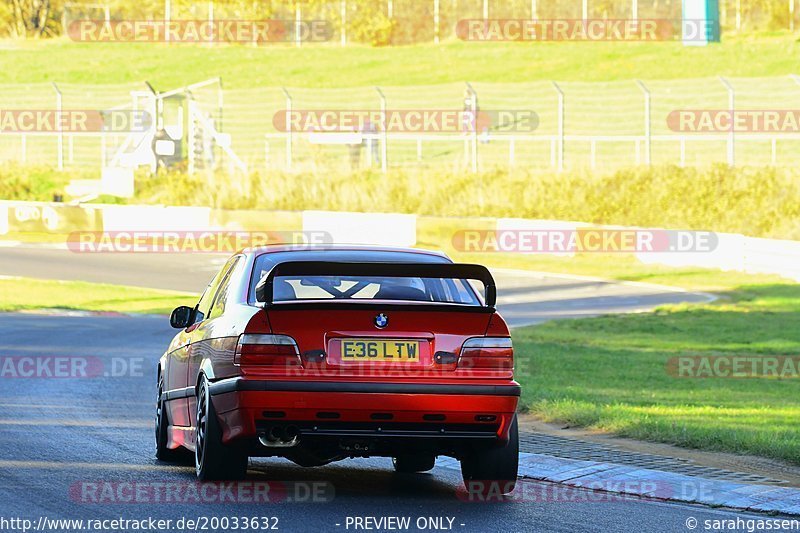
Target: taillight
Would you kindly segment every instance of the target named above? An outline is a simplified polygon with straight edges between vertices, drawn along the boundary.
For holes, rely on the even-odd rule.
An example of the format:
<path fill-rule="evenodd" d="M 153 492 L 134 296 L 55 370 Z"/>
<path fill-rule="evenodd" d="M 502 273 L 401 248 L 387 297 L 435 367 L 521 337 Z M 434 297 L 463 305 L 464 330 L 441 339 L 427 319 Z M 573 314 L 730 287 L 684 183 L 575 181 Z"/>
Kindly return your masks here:
<path fill-rule="evenodd" d="M 513 370 L 513 350 L 511 337 L 479 337 L 468 339 L 462 347 L 458 368 L 486 369 L 497 370 Z"/>
<path fill-rule="evenodd" d="M 299 350 L 294 339 L 285 335 L 263 334 L 243 334 L 239 338 L 234 359 L 235 363 L 242 365 L 296 366 L 300 366 Z"/>

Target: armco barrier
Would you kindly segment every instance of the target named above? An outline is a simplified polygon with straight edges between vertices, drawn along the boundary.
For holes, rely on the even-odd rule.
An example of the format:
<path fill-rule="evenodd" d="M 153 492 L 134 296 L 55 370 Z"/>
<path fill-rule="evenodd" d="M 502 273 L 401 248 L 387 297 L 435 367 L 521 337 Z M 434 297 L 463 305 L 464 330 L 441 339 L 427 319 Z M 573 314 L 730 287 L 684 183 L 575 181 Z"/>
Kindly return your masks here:
<path fill-rule="evenodd" d="M 361 213 L 318 211 L 302 211 L 222 210 L 200 207 L 140 206 L 85 204 L 78 206 L 43 202 L 0 201 L 0 235 L 11 234 L 15 240 L 25 233 L 43 233 L 66 234 L 75 231 L 199 231 L 211 230 L 328 232 L 335 242 L 440 248 L 451 248 L 453 235 L 460 230 L 518 230 L 541 229 L 572 230 L 591 225 L 582 222 L 509 218 L 482 218 L 436 217 L 389 213 Z M 711 252 L 652 252 L 635 254 L 642 264 L 660 264 L 678 267 L 699 267 L 751 273 L 776 274 L 800 282 L 800 241 L 755 238 L 737 234 L 719 233 L 717 249 Z"/>

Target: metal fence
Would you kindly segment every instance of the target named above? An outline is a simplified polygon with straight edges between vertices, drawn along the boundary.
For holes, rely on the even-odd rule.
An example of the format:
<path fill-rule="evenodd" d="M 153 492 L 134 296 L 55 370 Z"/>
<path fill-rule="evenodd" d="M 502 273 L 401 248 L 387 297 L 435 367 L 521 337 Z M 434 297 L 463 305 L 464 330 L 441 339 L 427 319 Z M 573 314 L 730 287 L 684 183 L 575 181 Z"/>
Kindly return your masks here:
<path fill-rule="evenodd" d="M 685 166 L 702 166 L 717 162 L 739 165 L 797 166 L 800 162 L 800 134 L 790 132 L 712 133 L 676 132 L 667 125 L 668 114 L 676 110 L 800 110 L 800 79 L 793 76 L 762 78 L 717 78 L 586 83 L 581 82 L 475 83 L 469 85 L 481 110 L 535 111 L 540 122 L 534 131 L 430 132 L 361 132 L 357 143 L 323 142 L 315 132 L 284 132 L 275 127 L 275 116 L 289 108 L 296 110 L 443 110 L 463 111 L 466 84 L 455 84 L 423 86 L 320 89 L 267 87 L 229 90 L 197 99 L 198 105 L 214 106 L 219 129 L 230 137 L 230 150 L 216 147 L 218 168 L 228 168 L 234 153 L 238 168 L 260 172 L 367 168 L 441 168 L 479 170 L 514 167 L 553 170 L 610 170 L 639 165 L 673 164 Z M 59 168 L 101 168 L 109 157 L 108 151 L 121 144 L 120 133 L 24 132 L 0 132 L 0 160 L 44 164 Z M 0 109 L 107 109 L 131 104 L 131 95 L 145 89 L 144 85 L 91 86 L 59 84 L 0 85 Z"/>

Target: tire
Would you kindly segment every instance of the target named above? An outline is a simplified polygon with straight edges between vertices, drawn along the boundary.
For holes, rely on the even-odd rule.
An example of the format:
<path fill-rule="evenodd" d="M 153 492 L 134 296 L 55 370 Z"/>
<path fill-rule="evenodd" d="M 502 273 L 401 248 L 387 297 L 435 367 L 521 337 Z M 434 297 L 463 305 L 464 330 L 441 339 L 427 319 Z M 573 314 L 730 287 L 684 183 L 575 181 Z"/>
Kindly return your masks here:
<path fill-rule="evenodd" d="M 434 468 L 435 460 L 435 455 L 422 454 L 420 455 L 403 455 L 391 458 L 396 472 L 401 473 L 413 473 L 426 472 L 431 470 Z"/>
<path fill-rule="evenodd" d="M 516 485 L 518 469 L 519 448 L 518 435 L 518 424 L 516 415 L 513 416 L 509 432 L 509 440 L 505 446 L 472 453 L 461 458 L 462 477 L 468 491 L 481 490 L 491 493 L 507 494 L 512 492 Z M 481 485 L 474 482 L 487 482 Z"/>
<path fill-rule="evenodd" d="M 155 430 L 155 446 L 156 450 L 155 454 L 157 459 L 164 462 L 190 464 L 191 458 L 189 451 L 182 447 L 175 449 L 170 449 L 167 447 L 168 439 L 168 414 L 162 401 L 163 385 L 163 378 L 160 374 L 158 384 L 158 395 L 156 405 Z"/>
<path fill-rule="evenodd" d="M 197 410 L 195 442 L 195 464 L 197 478 L 201 481 L 238 480 L 245 479 L 248 463 L 248 456 L 240 451 L 224 445 L 222 441 L 222 430 L 209 394 L 207 381 L 203 379 L 199 388 L 197 398 Z"/>

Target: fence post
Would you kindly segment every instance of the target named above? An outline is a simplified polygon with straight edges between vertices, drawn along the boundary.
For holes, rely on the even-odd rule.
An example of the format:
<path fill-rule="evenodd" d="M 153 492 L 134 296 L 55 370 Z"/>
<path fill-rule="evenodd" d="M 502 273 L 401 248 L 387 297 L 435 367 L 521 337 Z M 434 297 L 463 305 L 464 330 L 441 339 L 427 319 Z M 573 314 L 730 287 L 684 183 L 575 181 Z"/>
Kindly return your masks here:
<path fill-rule="evenodd" d="M 382 130 L 381 157 L 381 169 L 383 173 L 387 173 L 388 163 L 387 159 L 388 157 L 388 143 L 387 102 L 385 96 L 379 87 L 375 87 L 380 99 L 380 107 L 382 124 L 381 125 Z"/>
<path fill-rule="evenodd" d="M 719 77 L 720 81 L 724 85 L 728 92 L 729 100 L 729 110 L 731 123 L 731 127 L 729 133 L 727 151 L 727 155 L 728 165 L 732 167 L 735 165 L 735 143 L 733 115 L 735 107 L 735 92 L 733 86 L 723 77 Z"/>
<path fill-rule="evenodd" d="M 638 0 L 632 0 L 631 15 L 632 20 L 637 21 L 639 17 L 638 16 Z"/>
<path fill-rule="evenodd" d="M 393 0 L 388 0 L 387 11 L 387 15 L 389 19 L 392 19 L 393 17 Z"/>
<path fill-rule="evenodd" d="M 282 91 L 285 97 L 286 101 L 285 128 L 286 132 L 286 166 L 287 170 L 291 171 L 293 167 L 293 134 L 291 126 L 292 98 L 284 86 L 282 87 Z"/>
<path fill-rule="evenodd" d="M 537 0 L 531 0 L 531 20 L 536 20 L 538 19 L 537 10 Z"/>
<path fill-rule="evenodd" d="M 63 110 L 63 99 L 62 94 L 55 82 L 51 82 L 56 94 L 56 109 L 58 117 L 56 121 L 56 127 L 58 132 L 57 143 L 57 166 L 58 170 L 63 170 L 64 166 L 64 160 L 63 145 L 64 137 L 63 130 L 61 126 L 61 117 Z"/>
<path fill-rule="evenodd" d="M 489 16 L 489 0 L 483 0 L 483 19 L 484 21 L 488 20 Z"/>
<path fill-rule="evenodd" d="M 652 145 L 651 122 L 651 94 L 649 90 L 641 80 L 636 80 L 636 82 L 644 94 L 644 109 L 645 131 L 645 162 L 647 165 L 651 165 L 651 151 Z"/>
<path fill-rule="evenodd" d="M 794 20 L 795 4 L 795 0 L 789 0 L 789 28 L 790 32 L 794 32 Z"/>
<path fill-rule="evenodd" d="M 439 13 L 440 5 L 440 0 L 434 0 L 434 12 L 433 16 L 434 18 L 433 23 L 434 21 L 434 43 L 439 45 L 440 39 L 439 35 L 440 33 L 440 11 Z"/>
<path fill-rule="evenodd" d="M 557 148 L 557 159 L 558 171 L 561 172 L 564 170 L 565 135 L 565 109 L 564 94 L 557 82 L 551 81 L 558 95 L 558 125 Z"/>
<path fill-rule="evenodd" d="M 477 94 L 469 82 L 466 82 L 467 91 L 470 93 L 470 105 L 473 116 L 472 115 L 471 134 L 471 166 L 472 172 L 478 172 L 478 101 Z"/>
<path fill-rule="evenodd" d="M 340 5 L 341 31 L 341 40 L 340 44 L 342 47 L 346 47 L 347 37 L 346 27 L 347 21 L 347 4 L 346 0 L 341 0 Z"/>
<path fill-rule="evenodd" d="M 583 0 L 582 3 L 582 19 L 587 21 L 588 17 L 588 0 Z"/>

